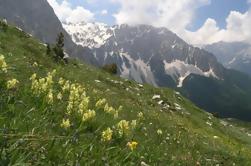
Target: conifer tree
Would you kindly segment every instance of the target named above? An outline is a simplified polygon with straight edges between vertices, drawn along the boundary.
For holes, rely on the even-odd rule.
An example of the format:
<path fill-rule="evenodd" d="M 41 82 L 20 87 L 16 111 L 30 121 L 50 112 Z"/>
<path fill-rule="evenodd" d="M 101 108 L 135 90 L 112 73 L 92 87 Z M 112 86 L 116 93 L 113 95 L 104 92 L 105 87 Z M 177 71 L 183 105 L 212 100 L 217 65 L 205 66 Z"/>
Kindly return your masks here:
<path fill-rule="evenodd" d="M 54 50 L 56 58 L 56 60 L 62 60 L 64 57 L 64 48 L 63 50 L 64 44 L 64 35 L 61 31 L 58 35 L 58 36 L 56 40 L 56 44 L 53 50 Z"/>
<path fill-rule="evenodd" d="M 50 44 L 48 43 L 46 43 L 46 49 L 47 47 L 46 52 L 47 55 L 51 55 L 52 52 L 50 51 L 52 51 L 51 48 Z"/>

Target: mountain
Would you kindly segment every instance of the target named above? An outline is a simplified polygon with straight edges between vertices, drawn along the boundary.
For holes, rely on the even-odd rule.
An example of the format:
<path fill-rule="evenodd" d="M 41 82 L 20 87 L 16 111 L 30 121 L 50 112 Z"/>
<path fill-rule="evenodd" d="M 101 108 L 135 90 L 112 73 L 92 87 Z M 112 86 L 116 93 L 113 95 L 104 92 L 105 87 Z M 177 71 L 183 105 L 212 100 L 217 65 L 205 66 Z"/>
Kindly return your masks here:
<path fill-rule="evenodd" d="M 69 23 L 67 24 L 63 24 L 64 27 L 73 38 L 76 43 L 83 46 L 87 46 L 93 50 L 94 56 L 90 57 L 96 66 L 97 65 L 102 66 L 106 64 L 115 62 L 119 67 L 119 74 L 123 77 L 133 79 L 141 83 L 146 82 L 158 86 L 174 85 L 177 84 L 180 88 L 184 79 L 191 74 L 196 74 L 217 79 L 221 79 L 224 70 L 213 55 L 205 51 L 187 44 L 175 34 L 164 28 L 157 28 L 146 25 L 132 26 L 124 25 L 109 27 L 103 24 L 95 23 L 83 23 L 75 24 Z"/>
<path fill-rule="evenodd" d="M 64 29 L 60 21 L 55 14 L 53 9 L 46 0 L 24 0 L 20 1 L 14 0 L 0 0 L 0 18 L 5 19 L 11 24 L 15 25 L 27 32 L 33 36 L 38 38 L 43 42 L 52 44 L 55 43 L 58 33 L 63 32 L 65 37 L 65 47 L 67 52 L 72 55 L 76 57 L 80 55 L 82 56 L 89 53 L 87 48 L 80 47 L 75 44 L 72 40 L 68 33 Z"/>
<path fill-rule="evenodd" d="M 65 23 L 64 21 L 63 26 L 70 35 L 75 43 L 84 47 L 95 48 L 97 48 L 105 44 L 105 41 L 112 36 L 110 29 L 111 28 L 107 25 L 102 23 L 95 23 L 97 22 L 92 23 L 88 23 L 82 22 L 74 24 L 72 23 Z"/>
<path fill-rule="evenodd" d="M 160 87 L 169 87 L 177 89 L 199 106 L 207 111 L 218 114 L 222 117 L 233 117 L 250 121 L 251 119 L 251 105 L 248 100 L 251 96 L 251 79 L 244 74 L 224 68 L 217 60 L 213 54 L 203 49 L 197 48 L 190 45 L 185 42 L 175 34 L 165 28 L 157 28 L 146 25 L 131 26 L 127 25 L 119 25 L 111 27 L 96 23 L 80 23 L 76 25 L 67 23 L 62 26 L 74 37 L 83 36 L 88 33 L 92 40 L 90 45 L 88 45 L 88 39 L 84 38 L 75 38 L 76 44 L 88 46 L 93 52 L 94 56 L 82 58 L 91 61 L 94 65 L 101 66 L 111 63 L 117 63 L 119 70 L 119 76 L 131 79 L 141 83 L 148 83 Z M 101 41 L 97 36 L 106 36 Z M 93 45 L 93 43 L 105 43 L 103 44 Z"/>
<path fill-rule="evenodd" d="M 251 135 L 250 124 L 241 122 L 234 122 L 216 118 L 210 114 L 201 110 L 176 91 L 166 88 L 156 88 L 147 84 L 142 85 L 136 82 L 119 78 L 80 61 L 70 59 L 66 66 L 56 62 L 46 54 L 46 48 L 39 40 L 32 37 L 12 26 L 8 26 L 6 31 L 3 24 L 0 20 L 0 62 L 7 62 L 7 72 L 2 72 L 4 66 L 0 64 L 0 127 L 0 165 L 138 165 L 251 165 Z"/>
<path fill-rule="evenodd" d="M 222 64 L 227 68 L 233 69 L 249 74 L 251 77 L 251 45 L 246 43 L 240 42 L 219 42 L 213 44 L 204 46 L 204 49 L 208 51 L 213 53 Z"/>

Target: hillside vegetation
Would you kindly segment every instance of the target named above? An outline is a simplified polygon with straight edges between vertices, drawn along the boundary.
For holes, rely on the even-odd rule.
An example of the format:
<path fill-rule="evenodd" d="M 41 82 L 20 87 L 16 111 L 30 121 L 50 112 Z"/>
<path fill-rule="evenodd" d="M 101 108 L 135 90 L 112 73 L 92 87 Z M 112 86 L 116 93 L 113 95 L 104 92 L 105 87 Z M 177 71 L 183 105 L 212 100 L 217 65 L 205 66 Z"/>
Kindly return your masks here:
<path fill-rule="evenodd" d="M 70 60 L 68 65 L 53 62 L 53 58 L 46 56 L 46 46 L 23 32 L 14 27 L 4 27 L 1 21 L 0 26 L 0 165 L 144 165 L 251 165 L 251 142 L 250 135 L 239 127 L 228 122 L 215 118 L 210 114 L 206 113 L 195 106 L 189 101 L 173 90 L 162 88 L 155 88 L 151 86 L 138 84 L 132 81 L 124 80 L 76 60 Z"/>

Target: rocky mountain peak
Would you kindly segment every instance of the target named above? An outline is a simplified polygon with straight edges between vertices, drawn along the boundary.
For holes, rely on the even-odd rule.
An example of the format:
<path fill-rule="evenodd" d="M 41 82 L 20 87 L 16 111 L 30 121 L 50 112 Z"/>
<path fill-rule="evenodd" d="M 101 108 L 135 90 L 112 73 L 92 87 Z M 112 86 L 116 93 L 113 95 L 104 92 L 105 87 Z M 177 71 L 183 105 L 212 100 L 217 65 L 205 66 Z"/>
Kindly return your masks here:
<path fill-rule="evenodd" d="M 175 34 L 165 28 L 158 28 L 148 25 L 139 25 L 131 26 L 126 24 L 118 25 L 111 27 L 101 23 L 79 23 L 75 24 L 69 23 L 64 25 L 64 27 L 69 34 L 71 34 L 73 40 L 76 44 L 88 47 L 93 51 L 94 56 L 90 57 L 95 64 L 101 66 L 110 63 L 115 63 L 118 65 L 120 74 L 123 77 L 133 79 L 141 83 L 146 82 L 157 86 L 163 84 L 163 76 L 166 75 L 170 76 L 172 80 L 176 83 L 176 86 L 182 86 L 182 82 L 191 74 L 196 74 L 208 77 L 213 77 L 217 79 L 221 78 L 223 70 L 222 66 L 217 61 L 213 55 L 201 49 L 189 45 Z"/>

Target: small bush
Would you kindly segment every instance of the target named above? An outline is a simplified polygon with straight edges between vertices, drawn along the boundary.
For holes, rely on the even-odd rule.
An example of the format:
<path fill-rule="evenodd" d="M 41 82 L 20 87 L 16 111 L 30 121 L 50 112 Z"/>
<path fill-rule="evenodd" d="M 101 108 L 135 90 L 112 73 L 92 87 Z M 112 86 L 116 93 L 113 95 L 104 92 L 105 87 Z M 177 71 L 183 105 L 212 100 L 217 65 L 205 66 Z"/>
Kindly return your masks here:
<path fill-rule="evenodd" d="M 8 25 L 6 20 L 0 20 L 0 29 L 4 31 L 5 33 L 7 31 Z"/>
<path fill-rule="evenodd" d="M 117 72 L 117 66 L 114 62 L 113 64 L 108 64 L 104 66 L 103 65 L 103 70 L 109 73 L 113 74 L 117 74 L 118 70 Z"/>
<path fill-rule="evenodd" d="M 220 114 L 217 112 L 213 112 L 212 115 L 217 118 L 220 118 Z"/>

